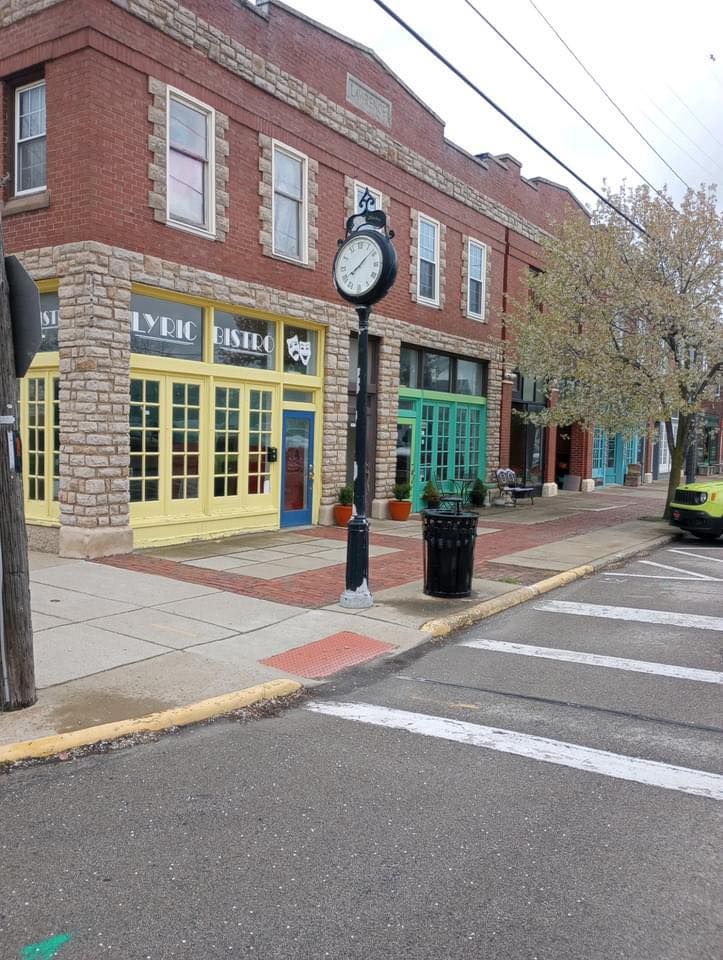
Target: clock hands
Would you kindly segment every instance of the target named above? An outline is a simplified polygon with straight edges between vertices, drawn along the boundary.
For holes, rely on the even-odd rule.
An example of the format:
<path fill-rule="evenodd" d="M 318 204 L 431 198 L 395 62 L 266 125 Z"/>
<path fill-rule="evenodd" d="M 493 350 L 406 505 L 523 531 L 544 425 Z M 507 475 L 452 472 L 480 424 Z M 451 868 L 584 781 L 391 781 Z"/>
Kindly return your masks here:
<path fill-rule="evenodd" d="M 368 251 L 362 258 L 356 266 L 350 271 L 349 275 L 352 276 L 363 264 L 371 255 L 372 251 Z"/>

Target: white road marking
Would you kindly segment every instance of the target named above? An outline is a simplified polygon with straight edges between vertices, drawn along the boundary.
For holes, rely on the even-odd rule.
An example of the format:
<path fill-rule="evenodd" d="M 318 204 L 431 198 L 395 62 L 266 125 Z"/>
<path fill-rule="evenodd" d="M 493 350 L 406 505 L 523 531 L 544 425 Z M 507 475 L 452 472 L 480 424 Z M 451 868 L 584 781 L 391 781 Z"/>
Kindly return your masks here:
<path fill-rule="evenodd" d="M 570 662 L 649 674 L 665 676 L 708 683 L 723 684 L 723 673 L 701 669 L 601 655 L 548 647 L 482 639 L 462 641 L 460 646 L 518 655 Z"/>
<path fill-rule="evenodd" d="M 694 579 L 721 582 L 718 578 L 711 577 L 711 576 L 691 571 L 684 569 L 646 560 L 640 560 L 639 563 L 688 575 L 692 579 Z"/>
<path fill-rule="evenodd" d="M 710 630 L 723 631 L 723 618 L 626 607 L 551 600 L 535 604 L 534 609 L 540 611 L 632 621 L 654 623 Z"/>
<path fill-rule="evenodd" d="M 613 753 L 562 741 L 440 717 L 364 703 L 318 702 L 306 703 L 305 710 L 349 720 L 447 740 L 582 770 L 588 772 L 723 801 L 723 776 L 703 771 Z"/>
<path fill-rule="evenodd" d="M 681 549 L 670 548 L 668 552 L 705 560 L 710 560 L 714 562 L 723 563 L 723 558 L 715 557 L 711 555 L 707 554 L 702 555 Z"/>
<path fill-rule="evenodd" d="M 689 576 L 677 576 L 649 574 L 642 574 L 615 572 L 605 572 L 603 575 L 612 578 L 617 577 L 655 579 L 670 581 L 700 582 L 699 579 Z M 705 577 L 704 580 L 711 580 L 715 582 L 722 582 L 712 578 Z"/>

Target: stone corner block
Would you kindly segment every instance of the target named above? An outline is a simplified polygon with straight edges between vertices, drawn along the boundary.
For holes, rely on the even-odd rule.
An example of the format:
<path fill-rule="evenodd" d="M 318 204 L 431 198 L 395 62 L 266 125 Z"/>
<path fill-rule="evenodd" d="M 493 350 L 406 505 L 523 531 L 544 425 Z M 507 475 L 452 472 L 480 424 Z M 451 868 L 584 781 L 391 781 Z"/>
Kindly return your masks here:
<path fill-rule="evenodd" d="M 388 503 L 388 499 L 378 499 L 376 498 L 372 500 L 371 517 L 374 519 L 389 519 Z"/>
<path fill-rule="evenodd" d="M 91 559 L 131 552 L 133 548 L 133 532 L 130 527 L 101 528 L 60 527 L 58 556 L 69 558 L 80 559 Z"/>

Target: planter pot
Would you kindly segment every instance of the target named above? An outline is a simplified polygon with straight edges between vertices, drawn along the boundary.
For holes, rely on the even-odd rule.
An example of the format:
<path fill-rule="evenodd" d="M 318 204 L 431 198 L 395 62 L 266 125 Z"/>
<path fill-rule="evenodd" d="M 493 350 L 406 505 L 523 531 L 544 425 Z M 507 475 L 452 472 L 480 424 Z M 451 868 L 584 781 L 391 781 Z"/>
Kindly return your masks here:
<path fill-rule="evenodd" d="M 440 500 L 435 498 L 436 499 L 425 499 L 425 509 L 437 509 L 440 504 Z"/>
<path fill-rule="evenodd" d="M 334 507 L 335 524 L 341 526 L 346 526 L 351 518 L 353 510 L 353 505 L 348 505 L 336 504 Z"/>
<path fill-rule="evenodd" d="M 398 500 L 394 499 L 389 501 L 388 505 L 390 518 L 396 521 L 406 521 L 410 514 L 412 505 L 410 500 Z"/>

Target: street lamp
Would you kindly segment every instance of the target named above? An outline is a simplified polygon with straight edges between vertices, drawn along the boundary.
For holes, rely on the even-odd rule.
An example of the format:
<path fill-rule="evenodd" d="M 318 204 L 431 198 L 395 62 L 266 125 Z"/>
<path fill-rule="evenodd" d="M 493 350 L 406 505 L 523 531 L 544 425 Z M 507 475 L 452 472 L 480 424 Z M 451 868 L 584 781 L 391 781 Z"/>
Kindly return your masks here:
<path fill-rule="evenodd" d="M 340 598 L 340 605 L 347 608 L 367 608 L 373 603 L 368 583 L 369 553 L 369 522 L 365 514 L 366 432 L 368 363 L 368 328 L 371 306 L 383 298 L 393 286 L 397 272 L 397 257 L 392 241 L 394 233 L 388 230 L 386 214 L 374 208 L 374 198 L 366 189 L 359 202 L 360 212 L 347 218 L 345 239 L 339 241 L 332 272 L 335 285 L 339 295 L 355 306 L 359 320 L 354 481 L 354 514 L 348 524 L 346 587 Z"/>

